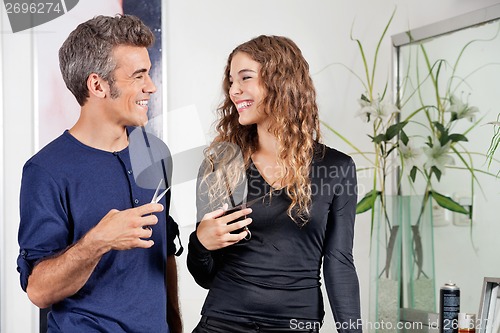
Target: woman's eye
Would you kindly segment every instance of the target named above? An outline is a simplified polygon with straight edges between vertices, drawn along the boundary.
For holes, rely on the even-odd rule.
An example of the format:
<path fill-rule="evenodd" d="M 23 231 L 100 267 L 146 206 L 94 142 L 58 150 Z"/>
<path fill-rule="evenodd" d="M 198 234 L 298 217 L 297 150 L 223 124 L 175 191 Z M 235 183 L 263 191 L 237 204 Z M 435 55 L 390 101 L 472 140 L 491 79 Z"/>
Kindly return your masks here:
<path fill-rule="evenodd" d="M 245 76 L 241 79 L 244 81 L 251 78 L 250 76 Z"/>

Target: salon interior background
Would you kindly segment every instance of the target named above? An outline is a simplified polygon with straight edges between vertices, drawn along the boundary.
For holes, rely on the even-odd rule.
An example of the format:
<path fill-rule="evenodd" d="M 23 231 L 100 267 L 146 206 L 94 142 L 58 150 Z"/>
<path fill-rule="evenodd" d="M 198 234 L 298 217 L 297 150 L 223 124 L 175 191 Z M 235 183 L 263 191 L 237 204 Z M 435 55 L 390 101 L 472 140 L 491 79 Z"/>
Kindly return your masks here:
<path fill-rule="evenodd" d="M 352 141 L 366 150 L 370 149 L 359 120 L 354 118 L 361 87 L 352 74 L 338 67 L 315 74 L 327 65 L 334 62 L 361 69 L 361 61 L 355 44 L 348 38 L 354 21 L 354 35 L 363 41 L 367 52 L 373 52 L 380 34 L 395 7 L 398 11 L 387 35 L 390 35 L 496 4 L 498 0 L 356 0 L 349 1 L 339 0 L 256 0 L 249 2 L 222 0 L 174 0 L 163 2 L 164 49 L 166 53 L 166 88 L 163 96 L 164 114 L 171 112 L 165 127 L 168 143 L 174 150 L 185 149 L 192 145 L 202 144 L 211 137 L 211 127 L 221 91 L 220 84 L 227 54 L 238 44 L 260 34 L 286 35 L 297 42 L 309 63 L 317 89 L 322 119 L 338 128 L 349 129 L 349 133 L 359 133 L 359 138 Z M 16 271 L 19 185 L 23 163 L 35 152 L 36 116 L 36 72 L 34 65 L 33 30 L 12 34 L 3 4 L 0 8 L 0 109 L 0 217 L 0 333 L 38 333 L 38 312 L 19 287 L 19 277 Z M 366 214 L 357 217 L 354 254 L 360 280 L 363 318 L 367 321 L 369 286 L 369 218 Z M 186 332 L 190 332 L 198 320 L 205 292 L 194 283 L 185 266 L 186 253 L 178 259 L 180 274 L 180 297 Z M 182 240 L 185 247 L 188 242 L 188 236 L 194 227 L 194 198 L 179 195 L 187 192 L 180 185 L 178 191 L 173 191 L 174 214 L 181 225 Z M 387 38 L 380 51 L 379 64 L 379 80 L 384 80 L 390 76 L 391 56 L 390 38 Z M 325 142 L 346 151 L 350 150 L 325 132 Z M 323 332 L 334 332 L 329 309 Z M 359 177 L 360 185 L 369 188 L 371 180 L 367 177 Z M 480 290 L 464 290 L 463 292 L 480 293 Z M 477 312 L 478 304 L 468 311 Z M 62 93 L 58 85 L 54 94 Z M 171 135 L 184 132 L 182 137 Z"/>

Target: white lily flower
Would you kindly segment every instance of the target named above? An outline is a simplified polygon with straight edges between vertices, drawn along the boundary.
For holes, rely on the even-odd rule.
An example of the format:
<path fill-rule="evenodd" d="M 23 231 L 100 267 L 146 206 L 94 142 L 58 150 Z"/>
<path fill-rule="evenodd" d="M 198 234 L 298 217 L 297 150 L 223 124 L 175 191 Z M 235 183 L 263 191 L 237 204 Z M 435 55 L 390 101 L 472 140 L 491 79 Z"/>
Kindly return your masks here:
<path fill-rule="evenodd" d="M 382 103 L 380 103 L 380 109 L 379 107 L 381 117 L 385 118 L 389 117 L 395 113 L 399 113 L 400 111 L 393 103 L 385 102 L 387 101 L 382 101 Z"/>
<path fill-rule="evenodd" d="M 359 105 L 360 103 L 361 109 L 355 114 L 368 122 L 371 120 L 371 115 L 376 114 L 376 107 L 371 103 L 363 99 L 358 99 Z"/>
<path fill-rule="evenodd" d="M 470 120 L 470 121 L 474 121 L 475 117 L 475 113 L 476 113 L 480 112 L 478 108 L 474 106 L 469 106 L 468 103 L 464 103 L 458 98 L 454 95 L 452 95 L 450 99 L 450 107 L 445 111 L 452 113 L 456 113 L 457 120 L 458 119 L 462 119 L 466 118 Z"/>
<path fill-rule="evenodd" d="M 424 164 L 424 167 L 428 170 L 434 166 L 441 171 L 442 174 L 445 174 L 445 169 L 446 165 L 454 165 L 455 162 L 452 156 L 448 153 L 451 147 L 451 141 L 446 144 L 442 147 L 438 139 L 435 139 L 432 147 L 427 147 L 427 146 L 423 148 L 424 152 L 428 159 Z"/>
<path fill-rule="evenodd" d="M 400 139 L 399 141 L 399 152 L 404 162 L 404 170 L 408 171 L 409 173 L 414 166 L 418 165 L 419 160 L 423 153 L 422 149 L 414 146 L 412 141 L 410 140 L 406 146 Z"/>
<path fill-rule="evenodd" d="M 363 99 L 359 99 L 358 101 L 361 107 L 361 109 L 357 112 L 357 116 L 364 118 L 368 122 L 375 119 L 380 119 L 383 121 L 395 113 L 399 113 L 400 111 L 394 104 L 384 101 L 380 101 L 380 99 L 376 99 L 373 101 L 371 103 Z"/>

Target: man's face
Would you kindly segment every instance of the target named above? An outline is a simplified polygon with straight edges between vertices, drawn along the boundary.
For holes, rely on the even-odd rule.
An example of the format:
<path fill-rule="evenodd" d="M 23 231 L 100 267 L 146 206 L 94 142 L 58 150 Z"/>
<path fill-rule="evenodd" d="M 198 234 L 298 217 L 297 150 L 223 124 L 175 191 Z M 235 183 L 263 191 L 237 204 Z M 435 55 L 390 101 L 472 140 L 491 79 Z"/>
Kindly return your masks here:
<path fill-rule="evenodd" d="M 151 68 L 151 63 L 147 49 L 143 47 L 127 46 L 118 46 L 113 50 L 113 54 L 116 64 L 116 68 L 113 72 L 114 82 L 109 86 L 108 103 L 111 112 L 110 115 L 117 123 L 123 126 L 142 126 L 148 123 L 148 119 L 147 114 L 150 95 L 156 91 L 156 87 L 149 76 L 149 72 Z"/>

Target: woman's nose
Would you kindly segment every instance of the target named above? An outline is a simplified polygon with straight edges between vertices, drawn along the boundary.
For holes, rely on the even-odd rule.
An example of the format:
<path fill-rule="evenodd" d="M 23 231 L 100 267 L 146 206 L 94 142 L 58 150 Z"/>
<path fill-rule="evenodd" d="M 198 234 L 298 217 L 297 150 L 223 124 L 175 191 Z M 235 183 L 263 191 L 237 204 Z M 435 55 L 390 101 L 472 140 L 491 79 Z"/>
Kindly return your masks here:
<path fill-rule="evenodd" d="M 241 93 L 241 90 L 238 84 L 236 83 L 232 83 L 229 90 L 229 94 L 232 96 L 233 96 L 237 95 Z"/>

